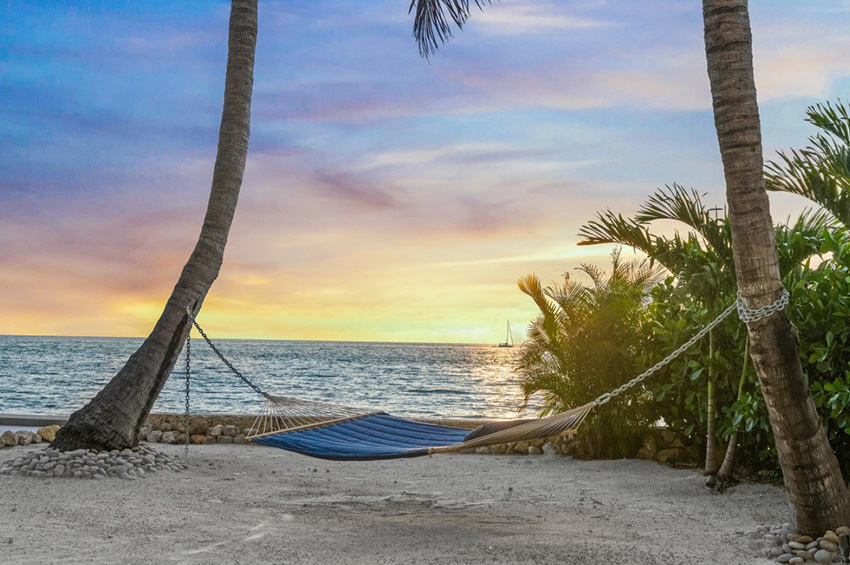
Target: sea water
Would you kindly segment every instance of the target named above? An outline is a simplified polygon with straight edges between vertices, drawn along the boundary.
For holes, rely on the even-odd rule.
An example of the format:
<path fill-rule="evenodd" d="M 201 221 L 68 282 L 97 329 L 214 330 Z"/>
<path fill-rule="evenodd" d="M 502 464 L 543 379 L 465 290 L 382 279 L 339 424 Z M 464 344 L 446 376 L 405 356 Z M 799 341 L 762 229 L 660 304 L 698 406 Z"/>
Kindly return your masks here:
<path fill-rule="evenodd" d="M 530 412 L 518 413 L 517 407 L 522 396 L 514 370 L 519 348 L 502 348 L 486 345 L 295 341 L 221 340 L 214 343 L 239 371 L 263 390 L 273 394 L 387 411 L 402 416 L 428 418 L 513 418 Z M 69 414 L 86 404 L 115 374 L 141 343 L 139 338 L 0 336 L 0 413 Z M 192 339 L 190 405 L 193 413 L 257 413 L 263 399 L 231 372 L 201 339 Z M 185 404 L 185 351 L 154 406 L 156 412 L 183 412 Z"/>

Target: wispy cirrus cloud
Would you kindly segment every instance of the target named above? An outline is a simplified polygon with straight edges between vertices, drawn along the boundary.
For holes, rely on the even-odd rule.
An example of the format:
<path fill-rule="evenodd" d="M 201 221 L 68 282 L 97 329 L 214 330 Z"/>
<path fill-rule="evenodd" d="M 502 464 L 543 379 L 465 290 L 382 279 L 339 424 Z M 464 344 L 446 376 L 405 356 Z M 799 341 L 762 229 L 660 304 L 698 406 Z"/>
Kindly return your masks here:
<path fill-rule="evenodd" d="M 558 13 L 570 8 L 556 5 L 542 5 L 538 3 L 523 2 L 516 2 L 485 9 L 482 13 L 472 15 L 476 25 L 483 25 L 483 33 L 487 33 L 499 35 L 520 35 L 545 31 L 559 31 L 583 29 L 598 29 L 616 26 L 615 21 L 566 13 Z"/>

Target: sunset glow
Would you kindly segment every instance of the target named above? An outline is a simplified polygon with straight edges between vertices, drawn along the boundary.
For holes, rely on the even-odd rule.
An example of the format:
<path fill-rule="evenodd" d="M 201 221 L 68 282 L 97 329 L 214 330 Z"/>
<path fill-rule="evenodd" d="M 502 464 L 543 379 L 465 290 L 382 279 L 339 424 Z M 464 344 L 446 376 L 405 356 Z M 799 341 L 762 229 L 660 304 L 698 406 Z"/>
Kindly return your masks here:
<path fill-rule="evenodd" d="M 418 56 L 406 2 L 377 0 L 369 2 L 261 2 L 251 139 L 245 178 L 221 273 L 198 319 L 216 337 L 248 338 L 495 343 L 504 339 L 505 320 L 511 320 L 517 342 L 537 309 L 516 287 L 517 278 L 532 271 L 549 281 L 585 262 L 607 265 L 610 248 L 576 247 L 578 228 L 604 207 L 628 214 L 656 187 L 676 182 L 709 194 L 706 200 L 722 206 L 724 190 L 706 76 L 700 3 L 678 0 L 645 3 L 504 0 L 477 14 L 429 63 Z M 223 93 L 228 3 L 204 2 L 6 3 L 0 9 L 0 136 L 0 334 L 139 336 L 149 333 L 199 233 L 211 179 Z M 817 8 L 789 0 L 752 0 L 750 6 L 754 34 L 755 68 L 767 158 L 779 149 L 803 145 L 812 130 L 803 120 L 807 105 L 846 96 L 850 78 L 850 6 L 845 0 L 819 2 Z M 802 209 L 801 201 L 772 196 L 777 221 Z"/>

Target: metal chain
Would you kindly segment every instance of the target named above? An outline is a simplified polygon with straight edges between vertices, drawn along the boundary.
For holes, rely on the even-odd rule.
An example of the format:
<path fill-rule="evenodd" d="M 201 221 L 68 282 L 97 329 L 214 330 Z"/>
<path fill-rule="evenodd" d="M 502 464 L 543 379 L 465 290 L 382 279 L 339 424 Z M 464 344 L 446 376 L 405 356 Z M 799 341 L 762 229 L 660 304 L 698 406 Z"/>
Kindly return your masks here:
<path fill-rule="evenodd" d="M 186 345 L 185 383 L 185 404 L 184 429 L 185 441 L 184 456 L 188 459 L 190 440 L 190 386 L 191 364 L 191 326 L 187 334 Z"/>
<path fill-rule="evenodd" d="M 611 391 L 603 394 L 594 401 L 595 405 L 600 406 L 605 404 L 615 397 L 638 384 L 677 358 L 729 316 L 733 311 L 737 310 L 741 320 L 747 323 L 754 322 L 784 309 L 790 303 L 790 293 L 784 288 L 782 296 L 777 300 L 769 305 L 755 309 L 751 309 L 744 306 L 740 296 L 718 316 L 701 330 L 663 359 L 630 381 Z M 255 392 L 265 397 L 269 396 L 236 369 L 228 359 L 220 352 L 194 318 L 191 310 L 187 307 L 187 313 L 193 325 L 199 332 L 205 341 L 227 367 L 247 385 L 251 387 Z M 187 452 L 188 454 L 189 388 L 190 337 L 187 337 L 186 398 L 186 422 Z"/>
<path fill-rule="evenodd" d="M 633 379 L 614 390 L 606 393 L 597 398 L 594 402 L 597 406 L 603 405 L 615 397 L 638 384 L 660 369 L 668 364 L 683 353 L 718 325 L 736 309 L 737 302 L 728 307 L 716 318 L 696 334 L 674 351 L 656 364 Z"/>
<path fill-rule="evenodd" d="M 187 312 L 192 323 L 212 350 L 213 350 L 223 363 L 229 368 L 231 372 L 238 377 L 247 385 L 253 389 L 256 393 L 268 398 L 268 394 L 263 391 L 240 372 L 233 365 L 219 350 L 212 342 L 204 331 L 199 325 L 195 319 L 190 309 L 187 307 Z"/>
<path fill-rule="evenodd" d="M 736 303 L 740 319 L 746 323 L 751 323 L 771 315 L 776 312 L 783 310 L 790 303 L 790 292 L 784 288 L 780 298 L 771 304 L 755 309 L 751 309 L 745 306 L 739 293 Z"/>
<path fill-rule="evenodd" d="M 742 305 L 740 294 L 733 304 L 728 307 L 716 318 L 696 334 L 674 351 L 656 364 L 633 379 L 614 390 L 598 397 L 594 402 L 597 406 L 603 405 L 615 397 L 638 384 L 678 357 L 718 325 L 736 309 L 742 321 L 749 323 L 766 317 L 784 309 L 790 301 L 790 293 L 784 288 L 781 297 L 770 305 L 756 309 L 750 309 Z"/>

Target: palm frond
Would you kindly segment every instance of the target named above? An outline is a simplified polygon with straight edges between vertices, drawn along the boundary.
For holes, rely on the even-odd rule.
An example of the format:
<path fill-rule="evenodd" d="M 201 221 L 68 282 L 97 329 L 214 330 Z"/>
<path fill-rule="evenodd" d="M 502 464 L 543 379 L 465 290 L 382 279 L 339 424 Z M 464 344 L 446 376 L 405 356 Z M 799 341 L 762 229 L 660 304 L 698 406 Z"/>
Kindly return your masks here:
<path fill-rule="evenodd" d="M 838 100 L 835 105 L 829 102 L 812 106 L 807 109 L 807 121 L 836 137 L 846 145 L 850 145 L 850 112 L 847 107 Z"/>
<path fill-rule="evenodd" d="M 677 184 L 672 184 L 658 190 L 640 207 L 634 218 L 637 223 L 642 224 L 659 220 L 673 220 L 683 223 L 701 236 L 711 246 L 719 251 L 726 246 L 727 240 L 718 225 L 721 208 L 708 208 L 702 201 L 703 196 L 693 189 L 688 190 Z"/>
<path fill-rule="evenodd" d="M 451 21 L 461 30 L 470 16 L 470 0 L 411 0 L 408 13 L 415 12 L 413 35 L 417 42 L 420 55 L 426 59 L 437 51 L 439 46 L 446 43 L 452 36 Z M 492 0 L 473 0 L 478 9 L 483 9 L 485 4 L 490 4 Z"/>
<path fill-rule="evenodd" d="M 809 107 L 807 120 L 819 128 L 822 133 L 809 137 L 809 145 L 803 149 L 779 153 L 778 161 L 769 161 L 765 167 L 766 186 L 769 190 L 790 192 L 805 197 L 827 210 L 839 221 L 846 226 L 850 226 L 850 119 L 847 108 L 839 102 L 835 106 L 830 103 Z"/>
<path fill-rule="evenodd" d="M 638 250 L 648 255 L 652 255 L 656 243 L 647 228 L 633 220 L 624 218 L 621 214 L 616 214 L 609 210 L 596 213 L 596 219 L 590 221 L 581 227 L 578 234 L 582 238 L 577 245 L 582 246 L 604 244 L 619 244 Z"/>
<path fill-rule="evenodd" d="M 793 225 L 776 225 L 776 239 L 780 272 L 783 277 L 809 258 L 820 254 L 824 231 L 837 229 L 838 224 L 832 214 L 822 209 L 815 211 L 806 209 Z"/>

